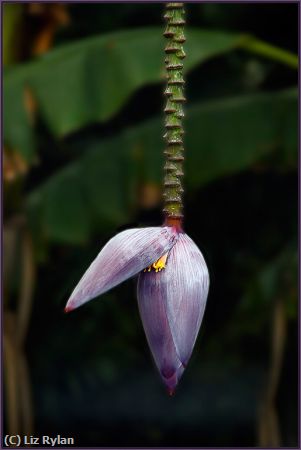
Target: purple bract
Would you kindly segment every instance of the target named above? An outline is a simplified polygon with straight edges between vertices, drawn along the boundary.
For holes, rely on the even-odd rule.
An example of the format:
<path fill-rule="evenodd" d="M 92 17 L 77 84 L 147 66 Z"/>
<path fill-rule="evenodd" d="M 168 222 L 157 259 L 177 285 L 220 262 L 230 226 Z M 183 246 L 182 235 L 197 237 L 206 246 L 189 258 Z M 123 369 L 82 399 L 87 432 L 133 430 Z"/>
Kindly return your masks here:
<path fill-rule="evenodd" d="M 139 274 L 138 283 L 138 305 L 144 328 L 151 351 L 162 378 L 168 389 L 169 393 L 173 392 L 190 358 L 194 346 L 204 313 L 209 287 L 209 276 L 206 264 L 199 249 L 189 236 L 172 226 L 125 230 L 118 234 L 109 241 L 101 251 L 78 283 L 66 305 L 66 313 L 119 284 L 132 276 Z"/>

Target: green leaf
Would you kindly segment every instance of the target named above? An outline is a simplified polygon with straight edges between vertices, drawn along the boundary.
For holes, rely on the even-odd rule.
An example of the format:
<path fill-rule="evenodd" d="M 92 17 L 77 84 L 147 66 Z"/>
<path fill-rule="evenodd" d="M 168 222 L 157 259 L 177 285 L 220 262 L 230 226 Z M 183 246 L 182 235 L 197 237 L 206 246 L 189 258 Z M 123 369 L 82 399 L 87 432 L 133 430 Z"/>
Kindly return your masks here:
<path fill-rule="evenodd" d="M 129 203 L 135 206 L 135 201 L 132 197 L 133 191 L 138 183 L 148 181 L 161 184 L 163 163 L 162 158 L 164 146 L 162 135 L 162 118 L 157 118 L 132 128 L 110 139 L 85 141 L 79 144 L 85 150 L 79 158 L 62 169 L 29 195 L 28 204 L 32 215 L 41 203 L 48 213 L 43 216 L 41 227 L 46 230 L 50 240 L 77 243 L 88 237 L 90 230 L 112 227 L 130 219 Z M 277 150 L 286 163 L 288 153 L 296 168 L 297 158 L 297 112 L 298 100 L 297 90 L 288 90 L 281 92 L 246 96 L 201 104 L 187 109 L 186 134 L 185 139 L 187 148 L 185 185 L 190 189 L 195 189 L 219 177 L 225 176 L 251 167 L 263 158 L 273 154 Z M 289 117 L 290 133 L 287 132 L 288 124 Z"/>
<path fill-rule="evenodd" d="M 81 178 L 88 211 L 96 227 L 104 228 L 104 224 L 111 226 L 123 222 L 127 217 L 127 213 L 126 202 L 127 204 L 126 191 L 122 188 L 126 182 L 126 168 L 130 160 L 124 160 L 124 156 L 122 152 L 123 144 L 123 136 L 118 137 L 120 138 L 103 141 L 93 141 L 87 144 L 89 149 L 77 163 Z"/>
<path fill-rule="evenodd" d="M 282 159 L 289 154 L 295 165 L 297 161 L 297 137 L 298 133 L 297 102 L 297 93 L 294 89 L 277 93 L 267 94 L 259 94 L 218 101 L 194 107 L 187 111 L 186 132 L 186 137 L 187 158 L 186 162 L 187 178 L 187 183 L 193 187 L 208 182 L 221 175 L 228 175 L 248 167 L 277 149 L 281 149 Z"/>
<path fill-rule="evenodd" d="M 3 109 L 3 120 L 4 140 L 4 144 L 15 151 L 19 151 L 27 161 L 31 161 L 34 157 L 36 146 L 36 138 L 32 124 L 31 124 L 29 115 L 25 109 L 25 91 L 26 85 L 25 81 L 15 83 L 15 77 L 13 75 L 6 77 L 4 92 L 3 94 L 5 107 Z M 11 69 L 4 73 L 10 73 Z"/>
<path fill-rule="evenodd" d="M 26 159 L 31 159 L 35 149 L 34 130 L 28 119 L 25 109 L 23 98 L 24 88 L 28 86 L 37 102 L 39 113 L 55 137 L 62 137 L 94 122 L 103 122 L 115 115 L 136 90 L 147 84 L 159 82 L 164 80 L 163 48 L 164 42 L 161 28 L 146 28 L 113 33 L 86 39 L 57 48 L 35 61 L 15 67 L 4 74 L 4 140 L 6 145 L 19 150 Z M 194 29 L 187 29 L 185 70 L 187 71 L 208 59 L 237 48 L 244 40 L 242 34 Z"/>
<path fill-rule="evenodd" d="M 49 179 L 40 190 L 37 190 L 32 194 L 29 213 L 30 211 L 31 218 L 37 210 L 40 215 L 38 219 L 43 230 L 42 234 L 51 241 L 80 244 L 85 242 L 90 233 L 90 228 L 89 217 L 87 211 L 87 206 L 81 181 L 81 174 L 76 165 L 72 165 L 57 173 L 53 179 Z"/>

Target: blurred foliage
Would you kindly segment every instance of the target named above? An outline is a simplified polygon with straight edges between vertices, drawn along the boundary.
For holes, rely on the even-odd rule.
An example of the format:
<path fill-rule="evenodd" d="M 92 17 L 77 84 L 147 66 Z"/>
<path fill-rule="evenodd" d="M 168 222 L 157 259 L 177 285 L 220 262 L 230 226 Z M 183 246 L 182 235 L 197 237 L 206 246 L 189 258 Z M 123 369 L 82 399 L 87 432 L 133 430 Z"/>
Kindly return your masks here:
<path fill-rule="evenodd" d="M 18 58 L 18 52 L 19 48 L 18 35 L 15 31 L 21 25 L 22 21 L 22 11 L 23 13 L 22 5 L 17 6 L 9 3 L 6 3 L 3 8 L 4 19 L 3 22 L 3 64 L 5 65 L 14 63 Z"/>
<path fill-rule="evenodd" d="M 30 158 L 34 149 L 34 133 L 26 109 L 23 92 L 26 86 L 37 103 L 40 115 L 55 136 L 61 137 L 91 123 L 110 119 L 123 105 L 129 98 L 133 92 L 142 86 L 162 79 L 164 75 L 162 67 L 162 44 L 161 29 L 151 27 L 150 29 L 121 32 L 95 38 L 91 38 L 75 44 L 66 45 L 47 54 L 37 62 L 33 62 L 16 69 L 9 70 L 4 82 L 4 100 L 6 104 L 4 119 L 4 141 L 7 146 L 18 149 L 25 157 Z M 269 57 L 283 60 L 285 54 L 293 66 L 297 67 L 297 59 L 288 52 L 273 49 L 273 47 L 242 35 L 201 30 L 190 30 L 187 34 L 185 69 L 188 70 L 212 57 L 239 47 L 263 53 Z"/>
<path fill-rule="evenodd" d="M 27 118 L 22 94 L 25 86 L 29 86 L 33 96 L 36 99 L 41 116 L 54 135 L 59 137 L 75 131 L 92 122 L 109 120 L 129 98 L 133 92 L 142 86 L 163 79 L 162 55 L 163 49 L 162 30 L 158 28 L 134 30 L 87 39 L 82 42 L 66 45 L 47 54 L 37 62 L 33 62 L 16 69 L 9 70 L 4 83 L 4 98 L 7 105 L 4 117 L 5 141 L 8 146 L 19 149 L 25 156 L 30 157 L 33 147 L 33 131 Z M 229 50 L 238 44 L 240 36 L 225 33 L 196 30 L 192 30 L 188 38 L 187 51 L 188 57 L 185 66 L 188 71 L 197 64 L 215 55 Z M 14 128 L 17 121 L 19 133 Z"/>
<path fill-rule="evenodd" d="M 138 185 L 139 181 L 160 183 L 163 148 L 161 135 L 162 119 L 153 119 L 106 140 L 85 140 L 85 150 L 75 162 L 58 171 L 41 186 L 33 191 L 28 198 L 28 205 L 34 224 L 38 225 L 36 219 L 38 210 L 40 224 L 36 230 L 36 236 L 41 233 L 44 238 L 59 242 L 78 243 L 86 242 L 91 232 L 107 224 L 111 227 L 130 220 L 129 213 L 133 214 L 129 201 L 133 184 Z M 256 95 L 205 103 L 187 109 L 186 131 L 187 135 L 186 142 L 187 153 L 186 170 L 188 188 L 194 189 L 219 177 L 236 173 L 269 157 L 272 165 L 274 154 L 279 151 L 282 162 L 282 170 L 290 170 L 296 166 L 297 158 L 297 90 L 290 90 L 285 92 Z M 235 122 L 238 132 L 232 133 L 231 126 Z M 101 178 L 103 185 L 97 183 Z"/>
<path fill-rule="evenodd" d="M 33 387 L 37 433 L 71 433 L 76 429 L 76 445 L 115 445 L 256 446 L 257 414 L 272 351 L 270 346 L 274 306 L 280 298 L 289 324 L 277 401 L 281 422 L 283 443 L 288 446 L 297 443 L 297 407 L 294 396 L 297 391 L 297 213 L 298 114 L 297 4 L 187 4 L 186 87 L 188 101 L 185 123 L 185 141 L 187 152 L 185 166 L 186 229 L 203 251 L 208 262 L 212 280 L 206 315 L 194 354 L 175 399 L 167 399 L 152 366 L 134 298 L 134 282 L 126 283 L 66 318 L 61 312 L 70 292 L 88 265 L 108 238 L 119 228 L 160 223 L 160 195 L 163 159 L 163 69 L 162 4 L 72 4 L 68 5 L 6 4 L 4 11 L 4 159 L 4 217 L 8 232 L 20 215 L 28 225 L 33 240 L 38 274 L 27 348 Z M 15 306 L 18 290 L 18 276 L 10 281 L 9 304 Z M 23 272 L 16 262 L 12 262 L 13 272 Z"/>
<path fill-rule="evenodd" d="M 298 263 L 297 246 L 294 241 L 294 245 L 289 246 L 282 251 L 280 255 L 265 265 L 257 271 L 253 279 L 250 280 L 250 284 L 246 288 L 246 292 L 241 301 L 236 311 L 234 319 L 236 323 L 235 330 L 235 338 L 238 338 L 241 333 L 248 333 L 254 335 L 259 334 L 263 327 L 268 326 L 272 305 L 278 298 L 285 298 L 286 315 L 290 319 L 294 319 L 296 314 L 297 306 L 297 299 L 298 295 L 297 291 L 298 279 L 297 281 Z M 252 316 L 252 321 L 249 320 Z"/>

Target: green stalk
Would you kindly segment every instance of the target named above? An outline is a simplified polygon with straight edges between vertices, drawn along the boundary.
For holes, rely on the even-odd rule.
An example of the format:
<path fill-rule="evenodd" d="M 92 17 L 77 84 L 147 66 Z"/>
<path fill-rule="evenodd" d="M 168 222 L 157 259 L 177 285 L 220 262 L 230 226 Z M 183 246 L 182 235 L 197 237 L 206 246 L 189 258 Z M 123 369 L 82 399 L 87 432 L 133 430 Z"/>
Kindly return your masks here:
<path fill-rule="evenodd" d="M 298 56 L 291 52 L 280 48 L 255 38 L 252 36 L 244 36 L 241 41 L 240 46 L 246 50 L 255 54 L 263 56 L 266 58 L 282 63 L 294 69 L 298 69 L 299 62 L 298 60 Z"/>
<path fill-rule="evenodd" d="M 183 216 L 183 207 L 182 198 L 183 190 L 181 179 L 183 176 L 184 147 L 182 138 L 184 133 L 182 120 L 184 116 L 183 108 L 183 104 L 186 100 L 184 96 L 184 92 L 183 65 L 182 61 L 185 56 L 183 48 L 183 43 L 185 42 L 184 29 L 185 22 L 184 17 L 185 12 L 183 3 L 167 3 L 165 18 L 167 22 L 167 27 L 163 35 L 167 38 L 167 44 L 165 48 L 166 57 L 165 61 L 167 76 L 167 86 L 164 94 L 167 99 L 166 106 L 164 111 L 166 116 L 165 121 L 166 132 L 164 136 L 166 140 L 166 148 L 164 153 L 166 157 L 164 183 L 164 207 L 163 211 L 166 216 L 166 221 L 172 223 L 174 220 L 180 223 Z"/>
<path fill-rule="evenodd" d="M 22 25 L 22 21 L 24 14 L 24 4 L 20 3 L 3 3 L 3 63 L 5 66 L 13 64 L 17 62 L 20 56 L 20 49 L 22 42 L 22 33 L 23 29 Z"/>

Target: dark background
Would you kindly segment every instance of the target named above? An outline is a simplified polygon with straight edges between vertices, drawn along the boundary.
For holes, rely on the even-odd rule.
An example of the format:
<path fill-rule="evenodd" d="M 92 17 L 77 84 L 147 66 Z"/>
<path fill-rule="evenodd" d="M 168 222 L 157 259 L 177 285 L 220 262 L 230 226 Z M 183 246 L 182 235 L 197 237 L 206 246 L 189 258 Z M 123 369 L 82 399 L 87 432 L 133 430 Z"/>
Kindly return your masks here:
<path fill-rule="evenodd" d="M 152 157 L 163 150 L 163 83 L 146 81 L 103 120 L 78 120 L 78 126 L 67 132 L 58 132 L 48 121 L 43 102 L 34 92 L 38 82 L 49 91 L 49 103 L 59 93 L 52 91 L 51 76 L 63 59 L 62 86 L 72 78 L 67 56 L 48 61 L 47 82 L 34 64 L 57 48 L 63 50 L 79 39 L 83 44 L 78 56 L 91 37 L 122 30 L 158 26 L 163 30 L 163 4 L 5 4 L 4 9 L 4 235 L 4 323 L 5 327 L 4 364 L 5 431 L 40 435 L 74 437 L 76 446 L 232 446 L 298 446 L 297 215 L 298 211 L 297 148 L 297 70 L 267 50 L 264 55 L 241 48 L 229 49 L 196 64 L 186 75 L 187 115 L 187 161 L 185 203 L 185 229 L 202 250 L 212 276 L 206 312 L 193 355 L 174 397 L 168 397 L 151 358 L 140 320 L 135 295 L 135 280 L 131 280 L 68 315 L 62 313 L 70 293 L 82 274 L 107 240 L 119 230 L 133 226 L 159 225 L 163 219 L 160 210 L 161 158 Z M 186 4 L 188 27 L 250 35 L 289 52 L 298 53 L 298 4 L 232 4 Z M 159 148 L 143 142 L 142 153 L 150 165 L 136 170 L 127 153 L 117 153 L 123 148 L 127 131 L 134 133 L 155 117 L 159 120 L 154 139 Z M 103 159 L 81 175 L 70 177 L 88 152 L 102 152 Z M 32 121 L 26 122 L 17 101 L 34 75 L 36 81 L 24 106 Z M 99 67 L 90 64 L 86 67 L 91 84 L 96 83 Z M 63 110 L 71 103 L 66 101 L 58 112 L 67 122 L 71 114 Z M 89 182 L 89 195 L 82 198 L 78 186 L 84 189 Z M 224 126 L 227 138 L 219 143 L 218 136 Z M 203 142 L 207 118 L 212 128 Z M 232 116 L 235 107 L 235 98 L 243 109 Z M 143 49 L 139 48 L 135 57 L 143 62 Z M 25 332 L 19 340 L 18 331 L 23 324 Z M 200 119 L 189 111 L 202 111 Z M 284 122 L 288 126 L 282 134 L 279 130 Z M 15 80 L 21 78 L 21 92 Z M 95 100 L 91 94 L 91 111 Z M 88 212 L 82 207 L 90 204 Z"/>

